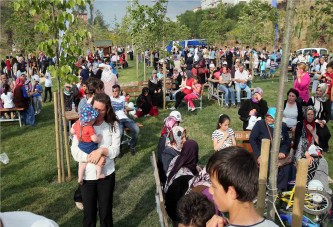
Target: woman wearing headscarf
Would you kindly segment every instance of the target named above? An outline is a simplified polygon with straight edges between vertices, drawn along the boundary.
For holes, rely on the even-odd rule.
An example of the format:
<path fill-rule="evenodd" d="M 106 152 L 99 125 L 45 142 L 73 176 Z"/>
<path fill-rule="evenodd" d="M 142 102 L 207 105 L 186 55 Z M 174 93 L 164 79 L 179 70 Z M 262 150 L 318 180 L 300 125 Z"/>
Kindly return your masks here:
<path fill-rule="evenodd" d="M 138 108 L 135 115 L 134 116 L 135 118 L 144 116 L 149 115 L 149 113 L 152 107 L 153 107 L 151 99 L 151 97 L 149 94 L 149 88 L 145 87 L 142 89 L 142 93 L 139 96 L 137 100 L 136 104 Z"/>
<path fill-rule="evenodd" d="M 149 90 L 149 94 L 150 94 L 152 98 L 152 102 L 154 106 L 162 107 L 163 103 L 163 98 L 162 85 L 161 80 L 158 79 L 156 70 L 153 70 L 152 75 L 148 83 Z"/>
<path fill-rule="evenodd" d="M 319 147 L 321 147 L 325 152 L 328 151 L 329 146 L 328 145 L 329 140 L 331 136 L 331 135 L 328 129 L 327 124 L 330 118 L 330 112 L 331 102 L 329 98 L 328 98 L 326 94 L 327 94 L 328 87 L 326 83 L 323 83 L 317 86 L 316 95 L 311 97 L 308 102 L 308 106 L 313 106 L 315 110 L 316 114 L 315 115 L 315 122 L 321 126 L 317 128 L 317 134 L 319 138 Z"/>
<path fill-rule="evenodd" d="M 261 151 L 261 147 L 262 139 L 269 139 L 272 145 L 274 130 L 274 124 L 276 116 L 276 108 L 269 108 L 266 115 L 265 119 L 260 120 L 256 122 L 251 132 L 249 140 L 255 156 L 257 160 L 258 164 L 260 164 Z M 290 163 L 280 167 L 279 170 L 277 180 L 277 186 L 279 190 L 283 191 L 288 189 L 288 181 L 293 180 L 291 174 L 292 167 Z M 282 129 L 280 139 L 281 137 L 280 146 L 280 150 L 278 156 L 280 160 L 287 158 L 290 148 L 290 140 L 286 123 L 282 123 Z"/>
<path fill-rule="evenodd" d="M 38 92 L 34 90 L 32 91 L 28 89 L 27 90 L 28 85 L 26 85 L 27 79 L 27 77 L 25 73 L 23 73 L 17 78 L 13 93 L 13 101 L 15 105 L 15 107 L 20 108 L 24 108 L 24 109 L 21 113 L 21 118 L 23 123 L 27 125 L 34 125 L 35 121 L 35 114 L 31 101 L 31 96 L 36 93 Z"/>
<path fill-rule="evenodd" d="M 183 127 L 179 126 L 174 126 L 171 131 L 168 137 L 170 141 L 169 145 L 165 146 L 165 148 L 162 152 L 161 157 L 161 161 L 163 166 L 164 174 L 164 179 L 163 183 L 165 183 L 166 177 L 167 172 L 171 161 L 172 161 L 172 159 L 179 155 L 183 147 L 183 145 L 186 140 L 186 131 Z"/>
<path fill-rule="evenodd" d="M 264 118 L 268 110 L 267 102 L 262 98 L 263 94 L 263 90 L 259 87 L 258 87 L 256 88 L 255 88 L 251 99 L 245 100 L 238 111 L 239 116 L 240 114 L 240 118 L 243 122 L 243 130 L 245 131 L 248 125 L 250 117 L 253 116 Z"/>
<path fill-rule="evenodd" d="M 189 71 L 184 72 L 184 76 L 186 81 L 185 83 L 186 85 L 179 93 L 178 91 L 175 97 L 176 97 L 175 107 L 171 109 L 177 109 L 181 103 L 183 99 L 187 94 L 191 94 L 192 92 L 192 88 L 193 80 L 194 80 L 192 76 L 192 72 L 188 70 Z"/>
<path fill-rule="evenodd" d="M 309 154 L 309 149 L 311 145 L 318 145 L 320 142 L 320 138 L 317 133 L 320 126 L 319 123 L 315 123 L 316 109 L 312 106 L 307 106 L 304 112 L 304 121 L 298 122 L 296 126 L 294 143 L 293 147 L 295 151 L 295 156 L 296 162 L 302 158 L 306 158 L 309 164 L 308 173 L 308 181 L 313 180 L 311 179 L 316 179 L 320 180 L 323 184 L 326 191 L 331 194 L 332 190 L 328 186 L 328 164 L 324 157 L 321 154 L 319 158 L 315 158 Z"/>
<path fill-rule="evenodd" d="M 175 224 L 176 220 L 176 209 L 178 200 L 185 194 L 188 189 L 188 183 L 194 176 L 198 174 L 197 168 L 199 148 L 197 143 L 193 140 L 187 140 L 184 144 L 182 149 L 180 155 L 176 156 L 170 163 L 167 174 L 167 180 L 164 189 L 165 193 L 165 200 L 166 210 L 169 216 Z"/>
<path fill-rule="evenodd" d="M 110 65 L 104 65 L 104 68 L 101 77 L 102 82 L 103 80 L 104 86 L 104 90 L 105 94 L 110 95 L 108 96 L 113 96 L 113 88 L 112 90 L 113 85 L 118 84 L 118 80 L 116 75 L 114 73 L 113 75 L 112 69 Z"/>

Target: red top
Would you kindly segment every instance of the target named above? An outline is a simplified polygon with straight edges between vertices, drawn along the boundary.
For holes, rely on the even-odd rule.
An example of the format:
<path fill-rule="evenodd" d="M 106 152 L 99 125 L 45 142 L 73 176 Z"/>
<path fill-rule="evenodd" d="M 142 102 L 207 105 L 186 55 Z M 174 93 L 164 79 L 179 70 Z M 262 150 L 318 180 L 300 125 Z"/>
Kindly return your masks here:
<path fill-rule="evenodd" d="M 73 128 L 75 131 L 75 133 L 79 141 L 86 142 L 92 142 L 91 137 L 91 136 L 95 135 L 95 132 L 93 126 L 81 126 L 81 124 L 80 120 L 78 120 L 74 123 Z"/>
<path fill-rule="evenodd" d="M 186 86 L 192 87 L 191 88 L 191 89 L 189 89 L 185 88 L 183 91 L 183 93 L 187 94 L 191 94 L 192 92 L 192 88 L 193 81 L 195 79 L 191 78 L 189 79 L 187 79 L 186 82 Z"/>
<path fill-rule="evenodd" d="M 197 76 L 197 69 L 196 68 L 192 68 L 192 71 L 191 69 L 193 76 Z"/>
<path fill-rule="evenodd" d="M 79 91 L 78 98 L 80 99 L 84 97 L 85 96 L 85 92 L 83 88 L 80 88 Z"/>
<path fill-rule="evenodd" d="M 328 85 L 328 89 L 327 94 L 329 95 L 331 94 L 331 90 L 333 83 L 332 85 L 333 81 L 333 73 L 330 73 L 326 72 L 325 75 L 326 78 L 324 78 L 324 82 Z M 329 81 L 327 78 L 327 77 L 331 79 Z"/>
<path fill-rule="evenodd" d="M 11 64 L 9 59 L 6 59 L 5 63 L 7 68 L 7 70 L 11 70 Z"/>

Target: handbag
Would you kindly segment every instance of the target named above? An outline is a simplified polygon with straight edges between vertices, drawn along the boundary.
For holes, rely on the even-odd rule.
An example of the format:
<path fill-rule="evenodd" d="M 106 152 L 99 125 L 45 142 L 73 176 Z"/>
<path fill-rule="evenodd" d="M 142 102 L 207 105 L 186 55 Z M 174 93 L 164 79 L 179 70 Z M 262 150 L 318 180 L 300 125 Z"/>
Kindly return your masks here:
<path fill-rule="evenodd" d="M 288 154 L 287 156 L 286 154 L 286 157 L 282 159 L 278 159 L 278 167 L 281 167 L 289 164 L 293 162 L 293 160 L 292 155 Z M 270 136 L 270 137 L 271 145 L 273 141 L 272 140 L 272 136 L 268 126 L 266 122 L 265 121 L 266 127 Z"/>

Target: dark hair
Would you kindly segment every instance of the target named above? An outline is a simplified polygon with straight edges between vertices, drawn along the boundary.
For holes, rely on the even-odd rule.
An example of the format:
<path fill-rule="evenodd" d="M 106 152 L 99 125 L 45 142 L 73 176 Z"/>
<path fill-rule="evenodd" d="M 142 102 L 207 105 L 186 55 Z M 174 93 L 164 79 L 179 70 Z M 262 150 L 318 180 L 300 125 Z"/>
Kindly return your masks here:
<path fill-rule="evenodd" d="M 227 120 L 229 120 L 229 123 L 231 121 L 229 116 L 225 114 L 221 114 L 219 117 L 219 119 L 217 123 L 216 129 L 220 129 L 220 124 L 222 124 Z"/>
<path fill-rule="evenodd" d="M 330 61 L 326 66 L 326 68 L 330 67 L 333 68 L 333 61 Z"/>
<path fill-rule="evenodd" d="M 177 205 L 177 219 L 178 223 L 188 226 L 197 227 L 204 227 L 206 226 L 206 222 L 215 214 L 215 209 L 214 204 L 210 201 L 209 201 L 207 197 L 200 193 L 195 192 L 191 192 L 188 194 L 183 196 L 179 201 Z"/>
<path fill-rule="evenodd" d="M 10 91 L 10 85 L 8 84 L 3 84 L 3 92 L 6 96 L 8 94 L 6 93 Z"/>
<path fill-rule="evenodd" d="M 287 93 L 287 95 L 288 97 L 290 93 L 291 93 L 295 94 L 297 98 L 299 97 L 299 93 L 296 89 L 292 88 L 290 88 Z"/>
<path fill-rule="evenodd" d="M 86 91 L 87 94 L 95 94 L 96 91 L 99 87 L 99 79 L 93 77 L 89 77 L 86 81 L 87 88 Z"/>
<path fill-rule="evenodd" d="M 145 93 L 149 93 L 149 88 L 147 87 L 143 87 L 142 90 L 142 95 L 147 94 Z"/>
<path fill-rule="evenodd" d="M 98 79 L 97 80 L 97 89 L 101 89 L 100 90 L 104 89 L 104 82 L 102 80 Z"/>
<path fill-rule="evenodd" d="M 105 104 L 106 108 L 106 114 L 104 118 L 104 121 L 109 124 L 110 124 L 112 130 L 114 130 L 114 123 L 119 121 L 118 120 L 116 114 L 115 114 L 112 106 L 110 97 L 107 94 L 103 93 L 96 93 L 93 98 L 92 102 L 92 106 L 93 105 L 95 101 L 100 102 L 104 104 Z"/>
<path fill-rule="evenodd" d="M 259 176 L 258 167 L 256 161 L 253 155 L 243 148 L 235 146 L 231 146 L 221 150 L 215 153 L 209 160 L 207 166 L 207 171 L 212 179 L 213 176 L 222 186 L 227 193 L 229 185 L 230 186 L 234 187 L 237 194 L 237 200 L 243 202 L 250 202 L 256 197 L 258 190 L 258 174 Z"/>
<path fill-rule="evenodd" d="M 120 85 L 116 84 L 115 83 L 112 87 L 112 89 L 114 89 L 118 88 L 120 91 Z"/>

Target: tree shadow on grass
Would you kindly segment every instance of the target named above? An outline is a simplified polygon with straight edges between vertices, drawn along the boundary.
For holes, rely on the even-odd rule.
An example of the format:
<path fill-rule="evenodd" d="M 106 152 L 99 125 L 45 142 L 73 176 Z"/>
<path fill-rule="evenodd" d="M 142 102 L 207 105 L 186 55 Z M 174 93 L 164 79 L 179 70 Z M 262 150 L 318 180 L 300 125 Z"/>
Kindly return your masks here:
<path fill-rule="evenodd" d="M 133 208 L 131 212 L 127 215 L 115 223 L 114 222 L 114 226 L 124 227 L 125 226 L 137 226 L 140 224 L 141 220 L 145 218 L 151 211 L 155 209 L 155 199 L 154 201 L 155 186 L 151 186 L 143 195 L 138 202 Z M 146 202 L 149 201 L 149 203 Z"/>

